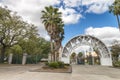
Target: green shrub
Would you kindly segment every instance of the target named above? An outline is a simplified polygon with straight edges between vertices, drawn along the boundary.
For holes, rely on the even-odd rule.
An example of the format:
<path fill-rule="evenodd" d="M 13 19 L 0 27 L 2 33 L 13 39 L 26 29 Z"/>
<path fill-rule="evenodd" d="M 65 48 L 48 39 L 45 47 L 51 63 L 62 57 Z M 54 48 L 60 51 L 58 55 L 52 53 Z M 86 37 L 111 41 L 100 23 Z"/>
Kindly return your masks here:
<path fill-rule="evenodd" d="M 45 62 L 45 65 L 48 66 L 50 64 L 47 62 Z"/>
<path fill-rule="evenodd" d="M 70 64 L 63 64 L 66 66 L 70 66 Z"/>
<path fill-rule="evenodd" d="M 116 67 L 120 67 L 120 61 L 115 61 L 117 62 L 113 62 L 113 66 Z"/>
<path fill-rule="evenodd" d="M 58 68 L 59 66 L 58 62 L 51 62 L 50 64 L 49 62 L 49 67 L 54 68 Z"/>
<path fill-rule="evenodd" d="M 59 68 L 64 68 L 65 64 L 64 66 L 64 62 L 58 61 L 57 63 L 59 64 Z"/>

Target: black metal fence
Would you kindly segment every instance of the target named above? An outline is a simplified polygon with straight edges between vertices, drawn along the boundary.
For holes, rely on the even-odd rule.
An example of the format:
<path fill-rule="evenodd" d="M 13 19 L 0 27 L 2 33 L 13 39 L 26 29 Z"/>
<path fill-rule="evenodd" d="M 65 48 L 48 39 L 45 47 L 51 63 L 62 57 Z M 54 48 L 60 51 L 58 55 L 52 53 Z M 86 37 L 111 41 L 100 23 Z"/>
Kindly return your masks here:
<path fill-rule="evenodd" d="M 26 64 L 36 64 L 41 61 L 42 56 L 39 54 L 35 55 L 27 55 Z M 12 64 L 22 64 L 23 55 L 21 54 L 14 54 L 12 60 Z"/>

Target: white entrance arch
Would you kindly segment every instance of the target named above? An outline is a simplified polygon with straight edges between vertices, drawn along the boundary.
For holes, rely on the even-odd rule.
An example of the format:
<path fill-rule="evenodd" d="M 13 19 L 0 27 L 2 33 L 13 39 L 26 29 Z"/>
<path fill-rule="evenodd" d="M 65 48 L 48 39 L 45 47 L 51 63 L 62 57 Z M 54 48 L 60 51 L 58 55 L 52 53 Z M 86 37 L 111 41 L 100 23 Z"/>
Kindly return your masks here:
<path fill-rule="evenodd" d="M 99 52 L 99 54 L 101 65 L 108 66 L 112 66 L 112 60 L 110 52 L 106 46 L 102 41 L 95 37 L 88 35 L 79 35 L 81 36 L 77 36 L 68 41 L 68 42 L 63 49 L 62 52 L 60 59 L 62 61 L 65 63 L 70 64 L 70 57 L 72 50 L 73 50 L 82 45 L 87 45 L 92 46 L 95 50 L 96 48 Z"/>

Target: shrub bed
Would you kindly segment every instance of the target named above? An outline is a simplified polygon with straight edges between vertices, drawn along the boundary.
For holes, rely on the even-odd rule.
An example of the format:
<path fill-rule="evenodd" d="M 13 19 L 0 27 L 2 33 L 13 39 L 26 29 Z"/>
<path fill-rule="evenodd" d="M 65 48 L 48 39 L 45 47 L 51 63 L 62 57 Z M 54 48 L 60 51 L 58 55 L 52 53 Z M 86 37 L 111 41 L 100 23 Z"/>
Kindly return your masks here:
<path fill-rule="evenodd" d="M 58 68 L 59 66 L 60 65 L 56 62 L 52 62 L 48 64 L 49 67 L 54 68 Z"/>
<path fill-rule="evenodd" d="M 113 62 L 113 66 L 116 67 L 120 67 L 120 61 L 116 61 L 118 62 Z"/>
<path fill-rule="evenodd" d="M 51 68 L 64 68 L 65 66 L 64 62 L 59 61 L 57 62 L 49 62 L 51 63 L 46 62 L 45 65 Z"/>

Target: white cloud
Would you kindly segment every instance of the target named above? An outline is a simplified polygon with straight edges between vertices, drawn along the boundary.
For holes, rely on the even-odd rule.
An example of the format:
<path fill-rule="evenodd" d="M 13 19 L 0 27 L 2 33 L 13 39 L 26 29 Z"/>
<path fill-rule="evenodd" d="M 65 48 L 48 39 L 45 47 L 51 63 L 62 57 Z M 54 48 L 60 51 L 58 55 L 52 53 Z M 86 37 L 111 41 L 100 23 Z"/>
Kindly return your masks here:
<path fill-rule="evenodd" d="M 65 7 L 79 7 L 81 4 L 80 5 L 81 1 L 82 0 L 64 0 Z"/>
<path fill-rule="evenodd" d="M 82 15 L 77 13 L 74 9 L 68 8 L 63 9 L 61 6 L 59 9 L 60 13 L 61 11 L 63 15 L 62 14 L 62 18 L 65 24 L 74 24 L 78 22 L 81 17 L 82 19 Z"/>
<path fill-rule="evenodd" d="M 87 8 L 88 9 L 84 11 L 90 13 L 94 13 L 98 14 L 106 12 L 108 10 L 108 6 L 109 6 L 115 1 L 113 0 L 65 0 L 63 1 L 65 5 L 64 4 L 65 8 L 69 8 L 74 7 L 79 8 L 81 10 L 82 5 L 83 6 L 86 6 Z"/>
<path fill-rule="evenodd" d="M 63 0 L 63 2 L 64 6 L 63 4 L 61 8 L 60 6 L 60 10 L 63 14 L 62 19 L 63 17 L 63 22 L 64 20 L 65 24 L 74 24 L 78 22 L 81 18 L 83 18 L 83 16 L 81 14 L 81 12 L 85 12 L 90 13 L 100 14 L 105 12 L 108 11 L 108 6 L 109 6 L 115 1 L 113 0 Z M 86 6 L 87 9 L 85 10 L 82 9 L 82 6 Z"/>
<path fill-rule="evenodd" d="M 108 10 L 108 6 L 109 6 L 115 1 L 113 0 L 83 0 L 82 5 L 87 6 L 87 8 L 88 8 L 86 12 L 92 13 L 90 12 L 94 13 L 99 14 L 106 12 Z"/>
<path fill-rule="evenodd" d="M 39 29 L 40 36 L 45 37 L 47 40 L 48 38 L 48 36 L 44 28 L 44 26 L 41 22 L 40 18 L 41 14 L 41 12 L 44 8 L 45 6 L 54 5 L 58 5 L 60 4 L 60 0 L 2 0 L 4 1 L 0 2 L 0 5 L 3 5 L 8 6 L 9 9 L 13 11 L 15 11 L 19 14 L 18 15 L 22 16 L 23 20 L 28 22 L 31 23 L 35 24 L 35 25 L 40 27 L 38 27 Z M 76 9 L 68 8 L 62 9 L 62 8 L 61 6 L 60 11 L 62 11 L 63 15 L 62 16 L 63 20 L 65 23 L 66 24 L 73 24 L 77 23 L 82 16 L 81 14 L 77 13 L 78 12 L 74 10 Z M 70 5 L 72 6 L 76 7 L 74 6 L 79 5 L 75 2 L 74 1 L 74 5 Z"/>
<path fill-rule="evenodd" d="M 120 41 L 120 32 L 118 28 L 112 27 L 108 27 L 96 28 L 90 27 L 85 30 L 85 34 L 91 35 L 96 37 L 103 41 L 107 46 L 111 45 L 111 42 L 112 44 L 114 40 L 116 40 Z"/>
<path fill-rule="evenodd" d="M 66 23 L 64 24 L 73 24 L 78 23 L 79 20 L 83 17 L 81 13 L 80 13 L 82 10 L 80 6 L 81 4 L 80 5 L 81 1 L 82 0 L 63 0 L 63 2 L 64 6 L 63 4 L 61 8 L 60 6 L 60 10 L 63 14 L 62 17 L 64 22 Z"/>
<path fill-rule="evenodd" d="M 35 25 L 40 27 L 38 27 L 39 29 L 40 36 L 45 37 L 43 38 L 49 39 L 47 34 L 42 23 L 41 22 L 40 18 L 41 14 L 41 12 L 44 8 L 46 6 L 59 4 L 61 2 L 58 0 L 2 0 L 4 1 L 0 2 L 0 5 L 3 5 L 4 7 L 4 5 L 8 7 L 9 9 L 18 13 L 18 15 L 22 16 L 23 20 L 28 22 L 31 23 L 35 24 Z"/>
<path fill-rule="evenodd" d="M 104 4 L 93 4 L 92 6 L 91 4 L 86 12 L 91 13 L 92 12 L 93 13 L 100 14 L 106 12 L 108 10 L 108 6 L 107 6 Z"/>
<path fill-rule="evenodd" d="M 2 0 L 2 2 L 0 2 L 0 5 L 4 5 L 9 6 L 7 7 L 13 11 L 15 11 L 19 14 L 18 15 L 22 16 L 23 19 L 28 22 L 31 23 L 36 24 L 34 25 L 39 26 L 39 32 L 41 36 L 46 38 L 47 40 L 48 38 L 48 37 L 47 33 L 44 28 L 43 24 L 41 22 L 40 18 L 41 14 L 41 10 L 43 10 L 45 6 L 54 5 L 60 5 L 60 2 L 64 1 L 63 2 L 64 5 L 61 5 L 60 10 L 63 14 L 62 16 L 63 20 L 65 23 L 66 24 L 74 24 L 78 22 L 79 22 L 79 21 L 83 16 L 81 15 L 81 11 L 92 13 L 102 13 L 108 10 L 108 6 L 112 4 L 114 0 Z M 87 10 L 82 10 L 82 7 L 80 6 L 86 6 L 87 8 Z"/>

